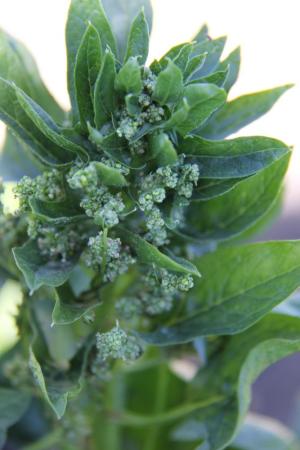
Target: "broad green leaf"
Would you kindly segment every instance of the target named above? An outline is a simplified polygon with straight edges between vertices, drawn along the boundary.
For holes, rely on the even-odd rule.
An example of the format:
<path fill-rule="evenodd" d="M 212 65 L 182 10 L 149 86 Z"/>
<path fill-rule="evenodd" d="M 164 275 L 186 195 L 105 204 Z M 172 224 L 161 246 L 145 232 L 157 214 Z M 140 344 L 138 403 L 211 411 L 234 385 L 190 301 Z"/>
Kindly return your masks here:
<path fill-rule="evenodd" d="M 31 198 L 29 202 L 34 215 L 41 219 L 56 225 L 66 224 L 76 222 L 81 220 L 85 218 L 83 210 L 79 209 L 77 205 L 73 204 L 72 199 L 67 199 L 61 202 L 46 202 L 35 198 Z"/>
<path fill-rule="evenodd" d="M 15 248 L 13 250 L 14 257 L 17 265 L 23 274 L 28 287 L 32 293 L 44 285 L 47 286 L 57 287 L 65 283 L 68 279 L 76 263 L 75 260 L 65 262 L 47 261 L 41 254 L 35 241 L 29 241 L 21 247 Z"/>
<path fill-rule="evenodd" d="M 74 72 L 75 86 L 75 92 L 80 121 L 83 132 L 87 132 L 87 122 L 94 123 L 94 88 L 101 67 L 102 57 L 102 49 L 99 35 L 95 27 L 90 22 L 83 37 L 76 57 Z"/>
<path fill-rule="evenodd" d="M 223 70 L 216 71 L 211 74 L 201 78 L 197 78 L 197 79 L 191 81 L 190 84 L 204 83 L 208 83 L 213 84 L 220 87 L 224 87 L 226 81 L 229 73 L 229 66 Z"/>
<path fill-rule="evenodd" d="M 0 30 L 0 77 L 13 82 L 33 99 L 40 104 L 42 108 L 50 114 L 58 123 L 62 123 L 65 118 L 65 113 L 51 95 L 41 79 L 37 66 L 33 58 L 25 46 L 2 30 Z"/>
<path fill-rule="evenodd" d="M 189 80 L 194 74 L 196 72 L 201 69 L 206 59 L 207 55 L 207 53 L 203 53 L 190 59 L 185 70 L 184 74 L 184 78 L 185 80 Z"/>
<path fill-rule="evenodd" d="M 262 137 L 244 137 L 235 139 L 220 141 L 212 141 L 206 140 L 197 136 L 186 137 L 179 149 L 185 154 L 193 157 L 199 168 L 200 178 L 220 179 L 225 178 L 237 178 L 246 177 L 254 174 L 263 169 L 289 152 L 288 146 L 279 141 L 274 139 Z"/>
<path fill-rule="evenodd" d="M 204 24 L 200 29 L 199 31 L 193 39 L 193 41 L 197 41 L 195 42 L 200 43 L 207 40 L 208 38 L 208 28 L 206 24 Z"/>
<path fill-rule="evenodd" d="M 21 391 L 15 390 L 8 388 L 0 387 L 0 448 L 3 448 L 6 438 L 6 430 L 17 422 L 22 417 L 26 410 L 29 406 L 29 402 L 30 398 L 28 394 Z"/>
<path fill-rule="evenodd" d="M 66 379 L 61 381 L 57 381 L 49 379 L 44 375 L 41 364 L 39 363 L 32 347 L 30 347 L 29 354 L 30 354 L 29 365 L 36 383 L 40 389 L 45 400 L 55 413 L 57 418 L 61 419 L 65 413 L 67 405 L 69 399 L 79 394 L 82 388 L 83 380 L 80 375 L 75 382 L 71 379 Z"/>
<path fill-rule="evenodd" d="M 183 92 L 183 78 L 182 73 L 179 67 L 171 60 L 169 60 L 166 69 L 164 70 L 158 75 L 153 94 L 153 99 L 162 105 L 166 105 L 171 106 L 177 103 L 181 97 Z"/>
<path fill-rule="evenodd" d="M 174 62 L 175 60 L 180 61 L 180 65 L 178 67 L 182 68 L 182 59 L 184 55 L 184 63 L 186 62 L 187 63 L 188 58 L 191 51 L 190 48 L 193 45 L 190 43 L 185 43 L 187 42 L 180 44 L 179 44 L 171 48 L 159 61 L 155 61 L 151 64 L 150 69 L 152 66 L 152 64 L 158 68 L 159 68 L 159 72 L 163 70 L 168 66 L 169 60 L 173 61 Z M 186 56 L 187 49 L 189 50 L 187 55 Z M 156 73 L 155 69 L 154 72 Z"/>
<path fill-rule="evenodd" d="M 87 161 L 89 157 L 86 150 L 65 137 L 64 137 L 59 128 L 49 115 L 36 103 L 21 90 L 17 87 L 15 87 L 16 96 L 19 103 L 28 117 L 34 124 L 37 128 L 43 135 L 57 146 L 62 148 L 62 154 L 64 149 L 66 153 L 70 152 L 82 158 Z"/>
<path fill-rule="evenodd" d="M 172 271 L 177 272 L 190 274 L 199 277 L 201 276 L 199 272 L 193 264 L 186 260 L 181 258 L 170 257 L 166 255 L 161 252 L 154 246 L 142 238 L 138 235 L 130 232 L 129 230 L 119 227 L 119 231 L 122 239 L 132 247 L 137 255 L 139 262 L 152 265 Z"/>
<path fill-rule="evenodd" d="M 226 240 L 243 232 L 253 225 L 263 216 L 268 212 L 278 197 L 282 185 L 282 181 L 286 172 L 291 154 L 287 154 L 256 174 L 239 182 L 234 188 L 224 195 L 206 202 L 194 203 L 190 208 L 187 215 L 189 226 L 187 235 L 193 236 L 197 240 Z"/>
<path fill-rule="evenodd" d="M 225 194 L 233 189 L 238 183 L 243 180 L 239 178 L 237 179 L 214 179 L 200 180 L 197 187 L 194 191 L 192 198 L 192 201 L 205 201 L 210 200 Z"/>
<path fill-rule="evenodd" d="M 87 313 L 93 310 L 100 305 L 100 301 L 81 301 L 77 298 L 75 296 L 68 284 L 63 285 L 63 286 L 56 288 L 55 299 L 55 304 L 52 315 L 52 325 L 66 325 L 71 324 L 75 322 L 81 318 Z"/>
<path fill-rule="evenodd" d="M 240 97 L 228 103 L 214 115 L 209 123 L 199 131 L 199 135 L 214 139 L 222 139 L 240 130 L 240 129 L 254 121 L 269 111 L 275 103 L 292 85 L 286 85 L 280 87 Z"/>
<path fill-rule="evenodd" d="M 145 16 L 144 9 L 142 10 L 133 21 L 128 37 L 127 47 L 125 57 L 125 63 L 129 58 L 134 57 L 138 58 L 141 64 L 145 64 L 148 56 L 149 48 L 149 29 L 147 21 Z"/>
<path fill-rule="evenodd" d="M 207 39 L 195 45 L 194 48 L 193 55 L 196 56 L 207 52 L 207 56 L 203 65 L 199 70 L 194 73 L 193 77 L 197 78 L 205 76 L 213 72 L 216 68 L 218 64 L 224 48 L 226 41 L 226 37 L 220 37 L 220 38 L 213 40 L 207 38 Z"/>
<path fill-rule="evenodd" d="M 213 113 L 214 112 L 223 105 L 226 100 L 226 94 L 224 90 L 209 84 L 196 84 L 185 87 L 183 101 L 179 105 L 176 112 L 186 108 L 186 102 L 188 106 L 187 118 L 177 125 L 176 128 L 179 133 L 184 136 L 190 132 L 196 129 L 206 122 Z"/>
<path fill-rule="evenodd" d="M 99 129 L 111 118 L 111 114 L 114 112 L 116 99 L 115 98 L 114 87 L 116 74 L 115 59 L 113 54 L 110 50 L 106 50 L 103 60 L 102 67 L 95 84 L 94 103 L 95 119 L 95 124 L 97 129 Z"/>
<path fill-rule="evenodd" d="M 101 0 L 72 0 L 69 11 L 66 32 L 67 59 L 68 61 L 68 86 L 73 112 L 76 122 L 78 119 L 78 112 L 76 102 L 75 86 L 74 73 L 76 57 L 79 48 L 88 23 L 90 22 L 96 29 L 101 39 L 102 47 L 104 51 L 109 47 L 116 56 L 116 43 L 111 28 L 104 11 Z"/>
<path fill-rule="evenodd" d="M 115 35 L 117 39 L 120 60 L 123 60 L 125 54 L 129 33 L 133 19 L 135 18 L 138 10 L 143 6 L 145 14 L 150 31 L 152 27 L 152 8 L 150 0 L 130 0 L 130 3 L 126 0 L 103 0 L 103 5 L 110 21 Z"/>
<path fill-rule="evenodd" d="M 12 129 L 14 133 L 28 145 L 35 156 L 44 163 L 52 165 L 63 165 L 71 161 L 69 152 L 65 151 L 45 136 L 35 124 L 28 116 L 19 102 L 17 95 L 17 87 L 4 79 L 0 78 L 0 119 L 4 121 L 8 127 Z"/>
<path fill-rule="evenodd" d="M 238 47 L 230 53 L 227 58 L 226 58 L 219 64 L 218 69 L 219 70 L 225 70 L 228 66 L 229 68 L 229 72 L 224 84 L 224 89 L 228 92 L 235 83 L 237 80 L 239 74 L 240 64 L 241 60 L 240 47 Z"/>
<path fill-rule="evenodd" d="M 2 148 L 0 152 L 0 174 L 1 178 L 5 181 L 17 181 L 25 175 L 33 177 L 39 174 L 37 161 L 33 159 L 30 151 L 26 145 L 18 139 L 7 129 L 4 143 Z"/>
<path fill-rule="evenodd" d="M 103 163 L 99 162 L 93 162 L 93 164 L 96 169 L 99 179 L 101 183 L 107 186 L 111 186 L 122 187 L 129 185 L 128 184 L 125 178 L 122 173 L 118 169 L 111 167 L 108 166 Z"/>
<path fill-rule="evenodd" d="M 142 90 L 142 79 L 140 66 L 138 62 L 138 57 L 130 57 L 122 68 L 121 68 L 116 77 L 115 86 L 118 91 L 124 92 L 128 94 L 139 94 Z"/>
<path fill-rule="evenodd" d="M 155 133 L 150 136 L 150 141 L 149 143 L 152 156 L 156 159 L 159 166 L 163 166 L 175 164 L 178 159 L 177 153 L 175 148 L 172 143 L 167 134 L 163 133 Z"/>
<path fill-rule="evenodd" d="M 251 401 L 251 386 L 260 374 L 269 366 L 281 359 L 300 350 L 300 319 L 271 314 L 256 325 L 244 332 L 227 340 L 224 347 L 211 362 L 210 367 L 200 372 L 198 376 L 193 382 L 192 390 L 193 400 L 202 398 L 208 394 L 212 395 L 222 391 L 226 396 L 225 400 L 212 407 L 193 413 L 193 420 L 198 423 L 198 429 L 202 436 L 202 444 L 211 450 L 220 450 L 226 448 L 233 440 L 243 422 Z"/>
<path fill-rule="evenodd" d="M 229 335 L 241 332 L 255 323 L 295 291 L 300 286 L 300 241 L 286 241 L 251 244 L 238 247 L 226 247 L 205 255 L 194 261 L 202 276 L 201 280 L 196 280 L 194 288 L 189 292 L 188 297 L 193 303 L 193 310 L 186 317 L 179 320 L 170 327 L 165 327 L 147 336 L 147 341 L 160 345 L 167 345 L 188 342 L 199 336 L 222 335 Z"/>

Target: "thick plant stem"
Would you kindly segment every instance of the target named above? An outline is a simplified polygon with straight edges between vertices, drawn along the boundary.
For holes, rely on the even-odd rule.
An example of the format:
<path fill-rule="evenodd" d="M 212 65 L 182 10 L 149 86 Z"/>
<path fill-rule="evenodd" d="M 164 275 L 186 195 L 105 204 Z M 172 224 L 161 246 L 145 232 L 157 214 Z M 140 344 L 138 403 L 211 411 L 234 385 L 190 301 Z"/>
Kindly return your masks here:
<path fill-rule="evenodd" d="M 121 374 L 116 371 L 114 374 L 113 379 L 108 383 L 105 404 L 106 410 L 111 411 L 121 411 L 123 406 L 123 401 L 124 395 L 123 388 L 124 388 Z M 112 450 L 121 450 L 122 448 L 121 429 L 120 425 L 113 421 L 108 420 L 105 425 L 104 438 L 105 444 L 105 448 Z"/>
<path fill-rule="evenodd" d="M 162 364 L 158 374 L 157 385 L 155 403 L 154 410 L 154 414 L 159 414 L 163 412 L 165 408 L 166 403 L 168 380 L 168 369 L 167 365 Z M 148 433 L 146 435 L 145 442 L 143 450 L 156 450 L 157 446 L 157 442 L 159 435 L 159 427 L 156 425 L 152 425 L 149 429 Z"/>

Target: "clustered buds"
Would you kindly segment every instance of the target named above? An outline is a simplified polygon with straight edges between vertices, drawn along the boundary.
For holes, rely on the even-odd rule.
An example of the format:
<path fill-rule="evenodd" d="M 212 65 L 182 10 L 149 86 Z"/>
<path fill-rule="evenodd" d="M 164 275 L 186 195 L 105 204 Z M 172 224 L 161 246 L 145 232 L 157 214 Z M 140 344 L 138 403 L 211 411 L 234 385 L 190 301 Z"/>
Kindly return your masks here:
<path fill-rule="evenodd" d="M 105 361 L 109 359 L 120 359 L 124 361 L 134 361 L 140 357 L 142 353 L 142 348 L 137 339 L 134 335 L 126 333 L 118 324 L 109 331 L 105 333 L 97 333 L 97 343 L 98 357 L 100 361 Z"/>

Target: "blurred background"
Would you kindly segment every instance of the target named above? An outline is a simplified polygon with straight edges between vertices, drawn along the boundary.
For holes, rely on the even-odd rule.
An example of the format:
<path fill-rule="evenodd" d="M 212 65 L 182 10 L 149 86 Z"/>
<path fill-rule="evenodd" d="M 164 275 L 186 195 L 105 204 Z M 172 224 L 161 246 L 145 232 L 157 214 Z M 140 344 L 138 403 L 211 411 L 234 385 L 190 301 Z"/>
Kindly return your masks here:
<path fill-rule="evenodd" d="M 300 98 L 300 49 L 299 0 L 272 1 L 253 0 L 249 1 L 231 0 L 224 1 L 220 0 L 152 0 L 154 11 L 154 23 L 150 59 L 161 56 L 172 46 L 191 39 L 203 23 L 207 23 L 212 37 L 229 35 L 225 54 L 240 44 L 242 51 L 242 64 L 239 81 L 229 94 L 231 98 L 247 93 L 266 89 L 291 82 L 297 84 L 292 90 L 288 91 L 268 115 L 244 129 L 239 135 L 258 134 L 277 137 L 295 148 L 287 178 L 283 208 L 281 214 L 268 232 L 261 235 L 258 239 L 293 239 L 300 238 L 300 205 L 298 200 L 300 196 L 300 116 L 299 112 Z M 20 40 L 28 47 L 36 59 L 43 79 L 62 106 L 69 109 L 69 102 L 66 85 L 66 57 L 64 45 L 64 30 L 69 0 L 0 0 L 0 26 Z M 272 367 L 261 376 L 254 388 L 253 410 L 261 413 L 270 415 L 289 425 L 295 421 L 295 410 L 299 409 L 298 419 L 300 428 L 300 383 L 300 355 L 296 355 Z M 18 290 L 11 282 L 0 293 L 0 352 L 14 341 L 15 337 L 11 316 L 20 297 Z M 0 123 L 0 142 L 2 143 L 4 127 Z M 9 291 L 10 302 L 4 301 Z"/>

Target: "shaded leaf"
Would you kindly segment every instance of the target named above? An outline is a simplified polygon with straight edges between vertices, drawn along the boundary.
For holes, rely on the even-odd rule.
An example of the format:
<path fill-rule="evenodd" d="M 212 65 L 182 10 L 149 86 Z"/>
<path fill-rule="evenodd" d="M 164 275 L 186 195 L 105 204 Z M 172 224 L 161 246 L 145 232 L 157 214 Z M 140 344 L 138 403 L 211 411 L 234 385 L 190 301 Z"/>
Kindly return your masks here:
<path fill-rule="evenodd" d="M 205 76 L 209 74 L 215 70 L 218 64 L 224 48 L 226 41 L 226 37 L 220 37 L 220 38 L 213 40 L 207 38 L 194 46 L 193 56 L 196 56 L 207 52 L 207 56 L 203 65 L 199 70 L 194 73 L 193 77 L 197 78 Z"/>
<path fill-rule="evenodd" d="M 292 85 L 286 85 L 280 87 L 240 97 L 228 103 L 212 117 L 211 121 L 203 128 L 199 132 L 200 135 L 206 137 L 216 139 L 222 139 L 239 130 L 260 117 L 269 111 L 282 94 L 292 87 Z"/>
<path fill-rule="evenodd" d="M 175 164 L 178 159 L 176 150 L 172 143 L 167 134 L 163 133 L 155 133 L 150 136 L 150 141 L 149 143 L 151 152 L 154 158 L 156 159 L 159 166 L 163 166 Z"/>
<path fill-rule="evenodd" d="M 97 171 L 98 176 L 102 184 L 109 186 L 123 187 L 128 185 L 128 184 L 125 178 L 119 170 L 115 168 L 108 166 L 103 163 L 99 162 L 92 162 L 95 167 Z"/>
<path fill-rule="evenodd" d="M 2 387 L 0 387 L 0 448 L 3 448 L 6 438 L 6 430 L 17 422 L 22 417 L 29 405 L 30 398 L 28 394 L 20 391 Z"/>
<path fill-rule="evenodd" d="M 115 98 L 114 87 L 116 74 L 115 59 L 113 54 L 110 50 L 106 50 L 103 60 L 102 67 L 95 84 L 94 103 L 95 119 L 95 125 L 99 130 L 110 118 L 112 113 L 114 112 L 116 99 Z"/>
<path fill-rule="evenodd" d="M 238 47 L 230 53 L 218 66 L 218 70 L 225 70 L 228 66 L 229 70 L 228 75 L 223 86 L 226 91 L 228 92 L 235 83 L 237 80 L 239 74 L 241 58 L 241 54 L 240 47 Z"/>
<path fill-rule="evenodd" d="M 35 198 L 31 198 L 29 202 L 32 210 L 37 217 L 48 222 L 51 222 L 58 225 L 71 223 L 79 221 L 85 218 L 84 212 L 78 208 L 78 205 L 72 204 L 72 202 L 69 198 L 61 202 L 46 202 Z"/>
<path fill-rule="evenodd" d="M 127 47 L 125 56 L 124 60 L 127 61 L 129 58 L 134 57 L 138 58 L 140 60 L 141 64 L 145 64 L 148 56 L 149 48 L 149 29 L 147 21 L 145 15 L 143 8 L 142 11 L 137 15 L 132 24 L 128 37 Z"/>
<path fill-rule="evenodd" d="M 243 180 L 239 178 L 237 179 L 213 179 L 201 180 L 198 183 L 198 187 L 193 191 L 192 201 L 205 201 L 210 200 L 225 194 L 233 189 L 238 183 Z"/>
<path fill-rule="evenodd" d="M 15 248 L 14 247 L 13 252 L 17 266 L 22 272 L 25 278 L 28 288 L 33 292 L 40 288 L 42 285 L 56 287 L 62 285 L 67 281 L 76 263 L 74 260 L 65 262 L 57 261 L 47 261 L 41 254 L 35 241 L 29 241 L 21 247 Z"/>

